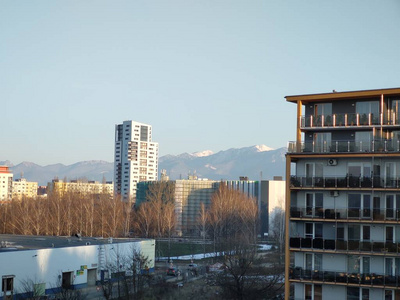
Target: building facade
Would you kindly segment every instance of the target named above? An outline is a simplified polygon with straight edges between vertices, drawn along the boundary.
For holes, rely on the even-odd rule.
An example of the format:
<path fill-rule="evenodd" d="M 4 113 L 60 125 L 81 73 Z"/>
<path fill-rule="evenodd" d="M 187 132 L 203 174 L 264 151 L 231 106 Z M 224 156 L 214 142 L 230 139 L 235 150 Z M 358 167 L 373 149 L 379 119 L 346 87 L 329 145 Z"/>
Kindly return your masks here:
<path fill-rule="evenodd" d="M 297 104 L 297 118 L 296 141 L 290 142 L 286 159 L 286 218 L 286 244 L 285 299 L 380 299 L 391 300 L 400 299 L 400 130 L 400 88 L 292 96 L 287 96 L 286 101 Z"/>
<path fill-rule="evenodd" d="M 138 254 L 147 258 L 146 265 L 141 266 L 141 271 L 154 272 L 155 252 L 155 239 L 106 239 L 96 238 L 37 236 L 0 235 L 0 276 L 2 280 L 2 288 L 0 292 L 0 300 L 7 299 L 27 299 L 27 292 L 35 292 L 35 297 L 44 299 L 50 295 L 59 292 L 60 288 L 77 289 L 97 285 L 101 280 L 114 278 L 117 271 L 119 275 L 129 276 L 134 260 L 134 255 Z"/>
<path fill-rule="evenodd" d="M 69 192 L 73 193 L 88 194 L 94 194 L 98 195 L 103 194 L 107 194 L 111 197 L 114 195 L 113 191 L 114 187 L 113 182 L 105 182 L 103 183 L 95 181 L 72 180 L 69 182 L 63 180 L 57 179 L 53 179 L 51 183 L 50 181 L 47 186 L 47 193 L 57 193 L 61 196 Z"/>
<path fill-rule="evenodd" d="M 273 212 L 272 206 L 274 206 L 278 195 L 284 199 L 285 186 L 285 182 L 281 180 L 261 181 L 261 188 L 258 181 L 243 180 L 220 181 L 200 179 L 184 179 L 180 180 L 170 181 L 174 186 L 174 191 L 175 211 L 176 219 L 175 234 L 179 236 L 183 235 L 198 236 L 200 228 L 198 222 L 202 203 L 207 210 L 211 204 L 212 196 L 218 190 L 220 183 L 226 184 L 228 188 L 240 191 L 250 198 L 255 198 L 258 204 L 260 213 L 260 224 L 265 224 L 260 227 L 260 231 L 261 236 L 268 232 L 269 228 L 269 211 Z M 136 204 L 137 206 L 146 201 L 146 194 L 150 184 L 158 184 L 155 182 L 140 182 L 137 186 L 137 199 Z"/>
<path fill-rule="evenodd" d="M 19 178 L 21 179 L 16 179 L 12 184 L 12 198 L 15 199 L 22 199 L 22 197 L 32 198 L 36 198 L 38 194 L 38 182 L 30 182 L 28 181 L 24 178 Z"/>
<path fill-rule="evenodd" d="M 261 196 L 259 200 L 260 222 L 260 229 L 261 237 L 265 238 L 273 236 L 277 231 L 281 231 L 280 227 L 284 227 L 285 201 L 285 193 L 286 183 L 281 176 L 276 176 L 271 180 L 261 180 L 260 193 Z"/>
<path fill-rule="evenodd" d="M 0 166 L 0 201 L 8 201 L 12 199 L 12 185 L 13 175 L 7 166 Z"/>
<path fill-rule="evenodd" d="M 115 146 L 114 169 L 114 192 L 122 197 L 126 201 L 135 201 L 136 197 L 136 193 L 137 183 L 141 181 L 154 181 L 158 179 L 158 143 L 152 141 L 152 126 L 134 121 L 126 121 L 115 126 Z"/>

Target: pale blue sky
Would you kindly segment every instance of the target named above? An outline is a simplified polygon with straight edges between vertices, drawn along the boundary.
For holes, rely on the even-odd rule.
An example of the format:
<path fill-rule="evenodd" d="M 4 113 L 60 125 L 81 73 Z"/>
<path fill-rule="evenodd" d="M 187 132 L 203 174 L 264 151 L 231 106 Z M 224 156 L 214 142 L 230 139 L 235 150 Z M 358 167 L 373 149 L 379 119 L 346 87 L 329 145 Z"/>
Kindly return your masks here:
<path fill-rule="evenodd" d="M 0 4 L 0 105 L 2 113 L 0 135 L 0 161 L 8 159 L 15 164 L 28 160 L 43 165 L 58 163 L 69 164 L 85 160 L 100 160 L 113 161 L 114 125 L 129 119 L 153 125 L 153 140 L 160 143 L 160 155 L 209 150 L 217 151 L 260 144 L 276 148 L 285 146 L 295 135 L 295 105 L 285 102 L 284 96 L 289 95 L 353 90 L 400 87 L 400 0 L 360 0 L 344 1 L 254 0 L 192 0 L 63 1 L 59 0 L 37 1 L 2 0 Z"/>

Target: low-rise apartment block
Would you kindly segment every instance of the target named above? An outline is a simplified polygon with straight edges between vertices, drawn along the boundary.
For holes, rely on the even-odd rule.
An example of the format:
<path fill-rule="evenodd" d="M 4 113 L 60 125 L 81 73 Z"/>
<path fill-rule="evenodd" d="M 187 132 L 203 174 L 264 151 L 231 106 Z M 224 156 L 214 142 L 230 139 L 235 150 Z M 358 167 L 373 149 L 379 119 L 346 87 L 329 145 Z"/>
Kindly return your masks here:
<path fill-rule="evenodd" d="M 38 183 L 36 182 L 30 182 L 25 179 L 26 178 L 21 178 L 14 181 L 13 180 L 12 193 L 12 198 L 15 199 L 22 199 L 23 197 L 32 198 L 36 198 L 38 193 Z"/>
<path fill-rule="evenodd" d="M 63 195 L 68 192 L 78 193 L 85 194 L 107 194 L 113 197 L 113 182 L 106 182 L 102 183 L 97 181 L 90 181 L 72 180 L 69 182 L 57 179 L 53 179 L 51 183 L 48 183 L 47 190 L 48 193 L 52 193 L 56 192 L 60 195 Z"/>

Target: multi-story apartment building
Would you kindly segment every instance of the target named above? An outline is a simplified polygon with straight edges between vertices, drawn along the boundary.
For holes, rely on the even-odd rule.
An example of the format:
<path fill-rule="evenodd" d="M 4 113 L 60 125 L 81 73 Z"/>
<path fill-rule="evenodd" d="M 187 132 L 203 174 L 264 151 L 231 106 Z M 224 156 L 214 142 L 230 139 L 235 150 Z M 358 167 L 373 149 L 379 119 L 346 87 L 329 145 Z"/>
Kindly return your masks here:
<path fill-rule="evenodd" d="M 139 181 L 153 181 L 158 179 L 158 143 L 152 141 L 152 126 L 134 121 L 126 121 L 115 126 L 115 146 L 114 169 L 114 192 L 122 196 L 125 201 L 135 201 L 136 195 L 136 186 Z"/>
<path fill-rule="evenodd" d="M 260 223 L 263 224 L 260 233 L 261 234 L 268 233 L 269 207 L 269 203 L 274 203 L 276 194 L 280 187 L 279 195 L 283 194 L 284 199 L 285 181 L 279 181 L 279 185 L 274 184 L 276 181 L 261 181 L 261 194 L 260 191 L 260 185 L 258 181 L 252 181 L 247 179 L 243 180 L 222 181 L 194 179 L 190 175 L 191 179 L 187 179 L 168 181 L 174 185 L 175 214 L 176 216 L 175 235 L 187 235 L 198 236 L 200 228 L 198 222 L 202 203 L 207 209 L 211 204 L 213 194 L 217 191 L 221 183 L 226 184 L 228 188 L 240 191 L 250 198 L 256 198 L 260 211 Z M 136 206 L 146 201 L 146 194 L 150 184 L 158 184 L 155 182 L 140 182 L 138 185 Z"/>
<path fill-rule="evenodd" d="M 0 166 L 0 201 L 4 201 L 11 200 L 12 198 L 12 183 L 13 175 L 7 166 Z"/>
<path fill-rule="evenodd" d="M 57 179 L 53 179 L 51 183 L 50 181 L 47 186 L 47 193 L 56 193 L 61 196 L 68 192 L 84 194 L 93 194 L 97 195 L 104 194 L 110 195 L 111 198 L 114 195 L 113 190 L 114 187 L 113 182 L 106 182 L 102 183 L 97 181 L 92 181 L 72 180 L 69 182 Z"/>
<path fill-rule="evenodd" d="M 286 248 L 285 299 L 382 299 L 389 300 L 400 299 L 400 133 L 400 88 L 386 89 L 291 96 L 287 96 L 286 101 L 297 104 L 297 122 L 296 141 L 289 143 L 286 165 L 287 184 L 286 189 Z"/>
<path fill-rule="evenodd" d="M 13 180 L 12 194 L 12 198 L 15 199 L 21 199 L 22 197 L 35 198 L 37 197 L 38 193 L 38 182 L 30 182 L 25 179 L 26 178 L 21 178 L 14 181 Z"/>

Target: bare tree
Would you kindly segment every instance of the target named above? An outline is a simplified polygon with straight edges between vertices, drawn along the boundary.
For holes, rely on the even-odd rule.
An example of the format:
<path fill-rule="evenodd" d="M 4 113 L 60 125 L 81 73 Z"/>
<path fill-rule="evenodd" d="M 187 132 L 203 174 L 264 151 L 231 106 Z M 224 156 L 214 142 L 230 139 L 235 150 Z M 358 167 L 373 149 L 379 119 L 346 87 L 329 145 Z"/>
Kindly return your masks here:
<path fill-rule="evenodd" d="M 277 251 L 279 254 L 279 260 L 280 264 L 283 264 L 284 260 L 285 238 L 285 211 L 280 207 L 275 207 L 272 214 L 273 216 L 271 226 L 272 239 L 274 240 L 277 247 Z"/>
<path fill-rule="evenodd" d="M 200 205 L 200 209 L 198 218 L 197 219 L 198 226 L 200 233 L 201 238 L 202 236 L 203 242 L 203 256 L 205 259 L 206 247 L 206 239 L 208 227 L 208 213 L 207 211 L 204 203 L 201 203 Z"/>

